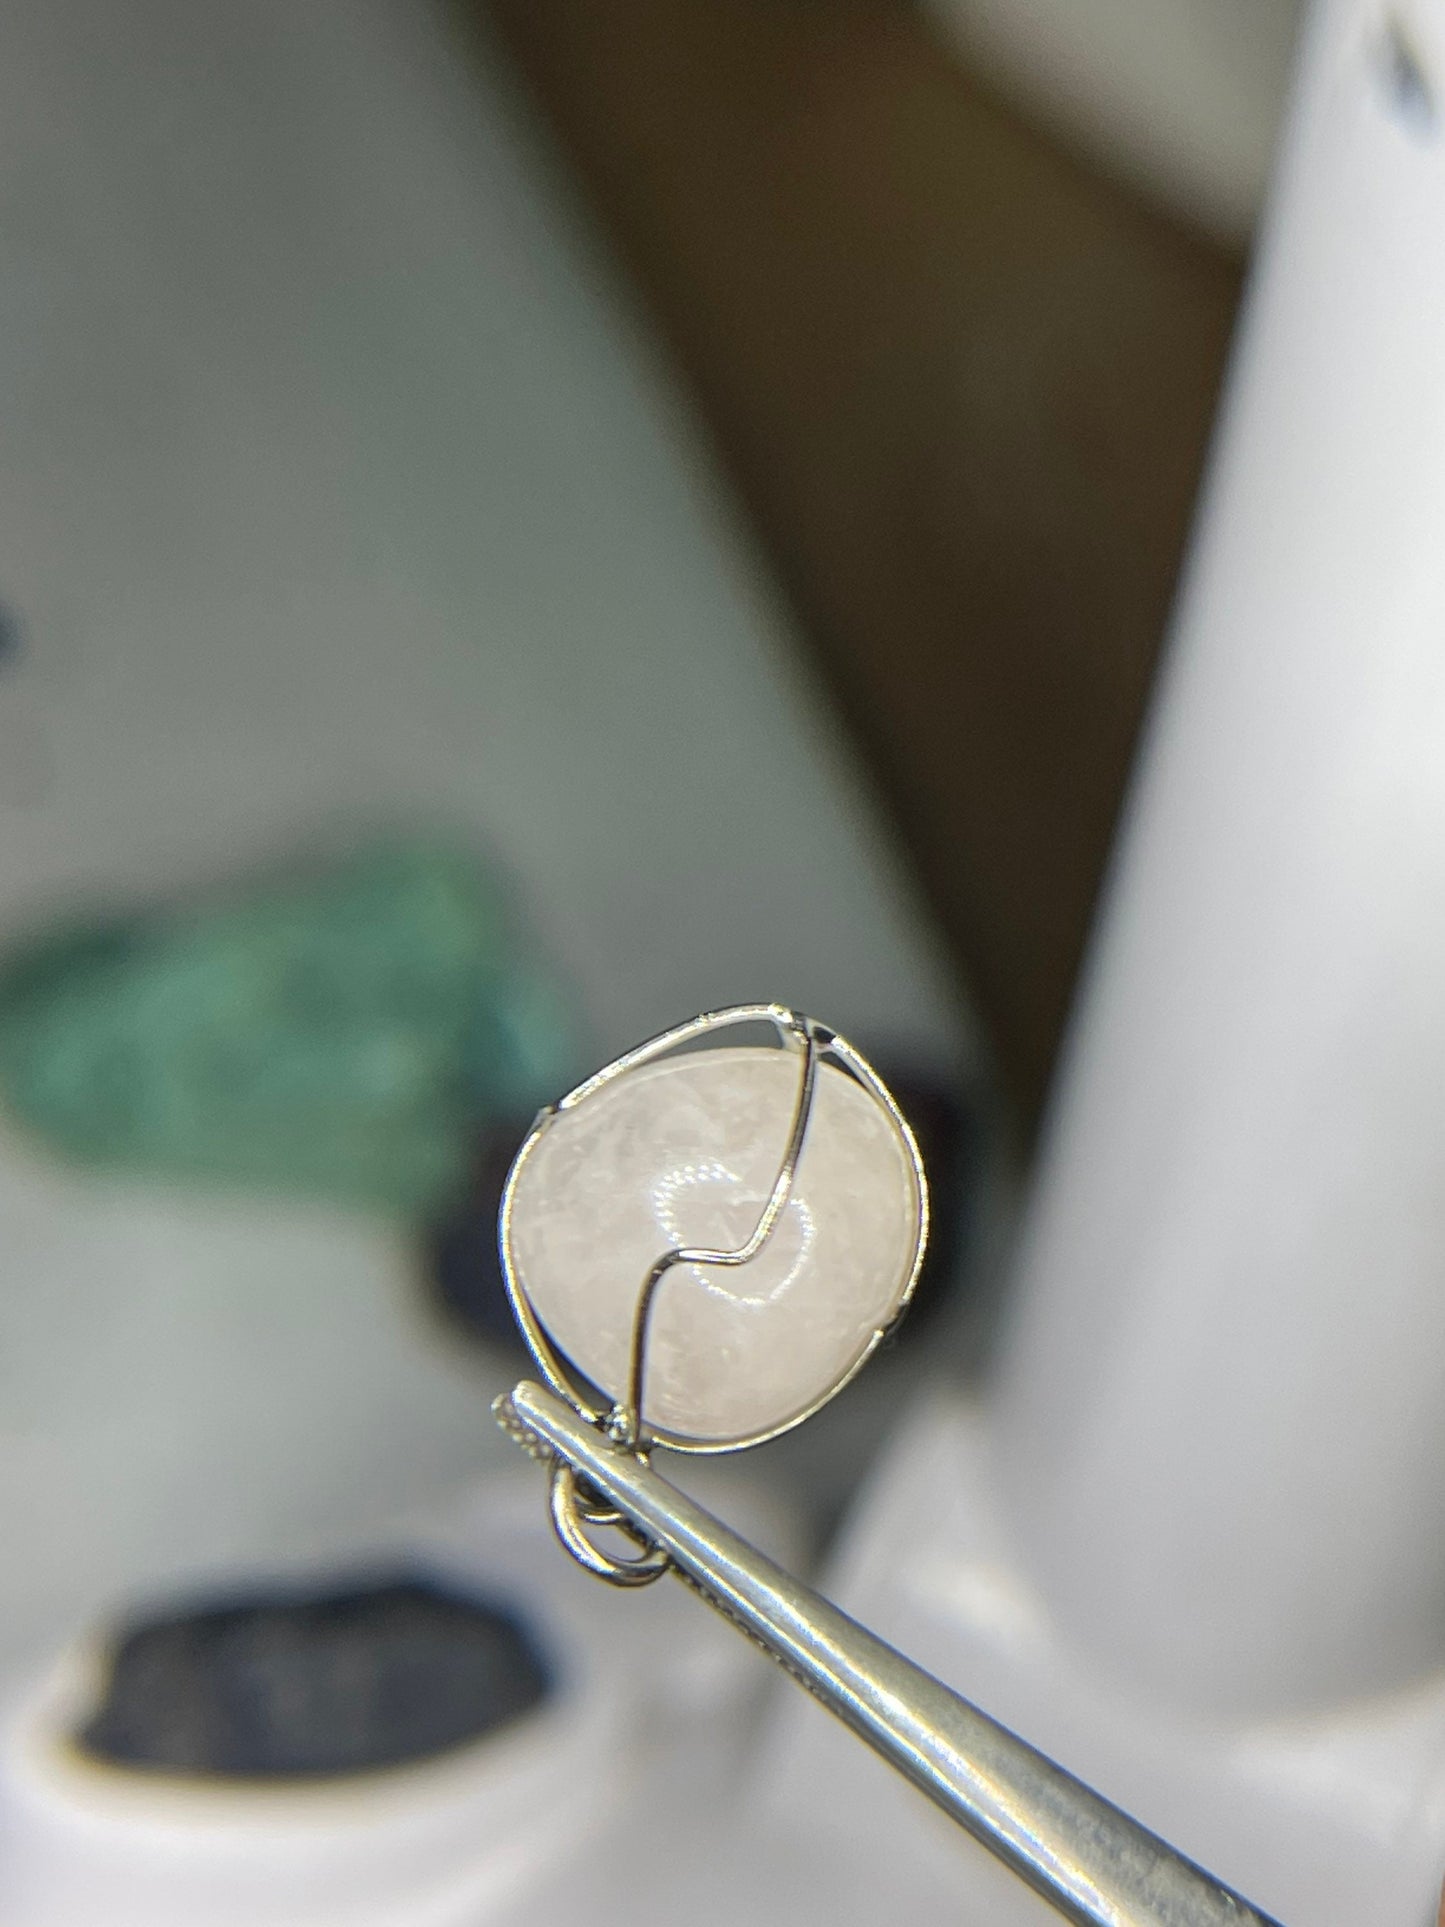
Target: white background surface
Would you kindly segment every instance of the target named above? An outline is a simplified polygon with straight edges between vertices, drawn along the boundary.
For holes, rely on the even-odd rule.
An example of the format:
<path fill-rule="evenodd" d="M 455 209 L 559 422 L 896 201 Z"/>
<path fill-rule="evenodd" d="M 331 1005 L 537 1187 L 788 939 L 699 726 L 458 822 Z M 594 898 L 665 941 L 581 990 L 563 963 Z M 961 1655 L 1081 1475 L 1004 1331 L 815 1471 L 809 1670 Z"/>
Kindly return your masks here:
<path fill-rule="evenodd" d="M 464 69 L 430 9 L 404 0 L 13 0 L 0 17 L 0 592 L 24 625 L 23 654 L 0 670 L 0 943 L 73 906 L 120 908 L 231 873 L 352 821 L 441 823 L 475 836 L 517 876 L 541 937 L 574 986 L 602 1056 L 712 1002 L 790 999 L 860 1038 L 956 1054 L 959 1022 L 885 842 L 787 650 L 787 634 L 666 390 L 499 92 Z M 420 1317 L 407 1246 L 389 1231 L 320 1211 L 209 1201 L 78 1179 L 0 1139 L 0 1663 L 49 1644 L 115 1597 L 297 1546 L 323 1552 L 506 1451 L 486 1412 L 489 1372 L 446 1351 Z"/>
<path fill-rule="evenodd" d="M 1247 238 L 1263 203 L 1283 114 L 1301 0 L 928 0 L 931 13 L 976 67 L 1101 164 L 1180 215 L 1232 240 Z"/>

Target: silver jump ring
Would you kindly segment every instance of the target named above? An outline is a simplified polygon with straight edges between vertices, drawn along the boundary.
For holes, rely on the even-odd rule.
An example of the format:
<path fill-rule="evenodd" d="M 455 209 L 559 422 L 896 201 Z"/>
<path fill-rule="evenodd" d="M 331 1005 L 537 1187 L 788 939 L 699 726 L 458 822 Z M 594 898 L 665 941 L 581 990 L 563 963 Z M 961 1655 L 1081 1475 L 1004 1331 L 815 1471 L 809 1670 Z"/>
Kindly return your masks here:
<path fill-rule="evenodd" d="M 561 1544 L 580 1565 L 597 1577 L 615 1585 L 634 1588 L 652 1583 L 671 1569 L 672 1561 L 666 1553 L 640 1538 L 619 1514 L 587 1505 L 580 1497 L 575 1470 L 567 1461 L 557 1460 L 552 1469 L 549 1504 L 553 1527 Z M 614 1525 L 641 1548 L 635 1558 L 614 1558 L 602 1551 L 587 1535 L 583 1523 Z"/>

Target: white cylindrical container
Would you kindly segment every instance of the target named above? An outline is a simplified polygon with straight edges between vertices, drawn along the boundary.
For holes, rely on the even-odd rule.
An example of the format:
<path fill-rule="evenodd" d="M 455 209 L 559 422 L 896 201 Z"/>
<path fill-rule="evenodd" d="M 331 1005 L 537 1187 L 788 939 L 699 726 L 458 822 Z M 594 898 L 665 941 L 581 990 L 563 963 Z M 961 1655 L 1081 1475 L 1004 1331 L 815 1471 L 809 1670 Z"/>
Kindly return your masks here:
<path fill-rule="evenodd" d="M 974 66 L 1063 135 L 1136 188 L 1192 221 L 1232 238 L 1248 234 L 1264 195 L 1278 130 L 1300 0 L 1063 0 L 927 0 L 927 10 Z"/>
<path fill-rule="evenodd" d="M 1445 1662 L 1445 320 L 1445 3 L 1429 0 L 1391 15 L 1364 0 L 1335 0 L 1316 15 L 1169 662 L 1076 1026 L 1025 1245 L 1016 1321 L 1004 1348 L 997 1409 L 999 1454 L 1025 1559 L 1067 1633 L 1142 1686 L 1221 1713 L 1300 1708 L 1395 1685 Z"/>

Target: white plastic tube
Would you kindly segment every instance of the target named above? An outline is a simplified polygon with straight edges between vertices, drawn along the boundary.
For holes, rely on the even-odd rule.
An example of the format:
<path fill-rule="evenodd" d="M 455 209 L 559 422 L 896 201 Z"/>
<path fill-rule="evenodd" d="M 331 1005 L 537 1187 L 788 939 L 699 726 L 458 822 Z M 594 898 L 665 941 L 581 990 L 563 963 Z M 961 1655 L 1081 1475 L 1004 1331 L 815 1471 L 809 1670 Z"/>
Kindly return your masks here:
<path fill-rule="evenodd" d="M 1016 1322 L 1004 1349 L 998 1405 L 1000 1454 L 1027 1560 L 1065 1629 L 1138 1684 L 1220 1712 L 1307 1707 L 1403 1682 L 1445 1661 L 1445 107 L 1445 3 L 1426 0 L 1402 12 L 1334 0 L 1314 20 L 1172 649 L 1066 1068 L 1026 1243 Z"/>

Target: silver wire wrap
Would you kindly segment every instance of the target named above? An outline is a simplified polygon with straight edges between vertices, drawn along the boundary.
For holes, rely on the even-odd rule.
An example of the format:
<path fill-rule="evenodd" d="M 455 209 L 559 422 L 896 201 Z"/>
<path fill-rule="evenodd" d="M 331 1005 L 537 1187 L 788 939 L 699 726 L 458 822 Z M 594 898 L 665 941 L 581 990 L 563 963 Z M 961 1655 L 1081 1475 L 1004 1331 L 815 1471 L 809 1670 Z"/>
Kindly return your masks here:
<path fill-rule="evenodd" d="M 786 1032 L 802 1042 L 802 1067 L 789 1135 L 769 1197 L 749 1237 L 737 1248 L 669 1247 L 651 1266 L 642 1284 L 634 1314 L 626 1395 L 607 1416 L 604 1428 L 614 1441 L 646 1463 L 646 1442 L 642 1418 L 648 1343 L 659 1287 L 670 1271 L 681 1265 L 739 1267 L 750 1263 L 768 1246 L 790 1199 L 811 1116 L 817 1077 L 818 1044 L 813 1022 L 790 1011 L 783 1013 Z M 574 1469 L 560 1460 L 553 1468 L 549 1507 L 555 1532 L 566 1550 L 593 1575 L 615 1585 L 630 1587 L 651 1583 L 672 1568 L 670 1556 L 640 1538 L 616 1509 L 593 1503 L 591 1494 L 581 1491 Z M 623 1532 L 642 1548 L 636 1557 L 616 1559 L 601 1549 L 584 1529 L 589 1525 Z"/>
<path fill-rule="evenodd" d="M 682 1265 L 738 1268 L 752 1262 L 767 1248 L 791 1199 L 814 1107 L 820 1055 L 828 1050 L 880 1103 L 897 1126 L 912 1163 L 918 1207 L 917 1257 L 897 1307 L 900 1314 L 912 1292 L 927 1235 L 927 1187 L 915 1142 L 889 1093 L 867 1063 L 830 1029 L 782 1005 L 750 1005 L 704 1014 L 650 1041 L 601 1070 L 540 1116 L 519 1153 L 504 1196 L 499 1229 L 508 1289 L 521 1330 L 548 1384 L 584 1418 L 645 1465 L 655 1443 L 682 1450 L 737 1450 L 762 1438 L 710 1444 L 649 1432 L 644 1421 L 648 1347 L 659 1290 L 670 1272 Z M 789 1132 L 770 1193 L 748 1239 L 735 1248 L 669 1247 L 653 1262 L 641 1284 L 633 1317 L 627 1378 L 622 1398 L 598 1408 L 576 1386 L 531 1307 L 511 1256 L 512 1187 L 530 1148 L 555 1115 L 580 1104 L 610 1081 L 721 1028 L 760 1021 L 772 1024 L 784 1046 L 800 1050 L 799 1082 Z M 661 1577 L 672 1565 L 622 1514 L 602 1500 L 572 1468 L 554 1462 L 549 1508 L 556 1535 L 570 1555 L 596 1576 L 616 1585 L 634 1587 Z M 600 1529 L 620 1533 L 638 1549 L 619 1558 L 599 1546 L 592 1534 Z M 872 1349 L 871 1344 L 853 1367 L 856 1371 Z"/>
<path fill-rule="evenodd" d="M 802 1039 L 803 1064 L 791 1128 L 779 1169 L 765 1207 L 747 1241 L 733 1250 L 692 1247 L 669 1248 L 654 1262 L 643 1283 L 634 1318 L 627 1396 L 610 1417 L 607 1429 L 619 1443 L 635 1449 L 640 1443 L 647 1344 L 658 1287 L 669 1270 L 681 1264 L 736 1267 L 749 1263 L 759 1255 L 770 1240 L 790 1199 L 812 1111 L 817 1075 L 817 1042 L 811 1022 L 788 1012 L 790 1026 Z"/>

